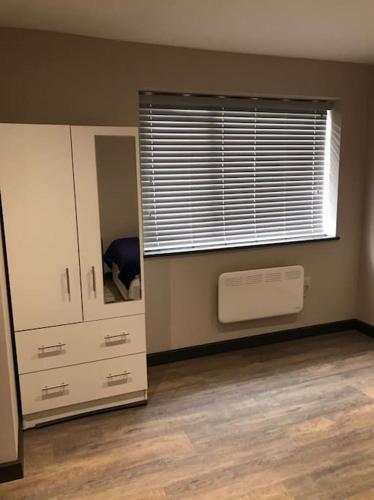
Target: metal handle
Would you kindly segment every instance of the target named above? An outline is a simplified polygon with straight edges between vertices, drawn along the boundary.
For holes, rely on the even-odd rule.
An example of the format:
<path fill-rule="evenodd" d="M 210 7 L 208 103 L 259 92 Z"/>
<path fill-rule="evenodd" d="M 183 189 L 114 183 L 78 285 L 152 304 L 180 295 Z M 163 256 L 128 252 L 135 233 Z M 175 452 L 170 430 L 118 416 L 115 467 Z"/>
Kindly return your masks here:
<path fill-rule="evenodd" d="M 110 380 L 114 378 L 122 377 L 126 377 L 132 373 L 129 371 L 124 371 L 124 372 L 117 374 L 109 374 L 106 378 Z"/>
<path fill-rule="evenodd" d="M 130 333 L 126 332 L 122 332 L 122 333 L 114 335 L 111 335 L 107 334 L 104 338 L 105 342 L 110 342 L 112 340 L 116 340 L 114 339 L 120 338 L 124 339 L 126 337 L 130 335 Z"/>
<path fill-rule="evenodd" d="M 57 349 L 62 350 L 63 347 L 66 346 L 66 343 L 63 343 L 59 342 L 58 344 L 50 345 L 45 346 L 43 345 L 37 348 L 38 350 L 43 352 L 44 351 L 48 349 Z"/>
<path fill-rule="evenodd" d="M 96 277 L 95 268 L 96 267 L 92 266 L 92 274 L 93 286 L 93 290 L 96 295 Z"/>
<path fill-rule="evenodd" d="M 43 388 L 41 388 L 41 391 L 44 392 L 48 392 L 50 390 L 55 390 L 57 389 L 66 390 L 64 389 L 70 385 L 67 383 L 61 383 L 61 384 L 53 386 L 46 386 Z"/>
<path fill-rule="evenodd" d="M 71 294 L 70 281 L 69 268 L 66 268 L 66 275 L 67 287 L 67 291 L 69 298 L 69 302 L 71 299 Z"/>

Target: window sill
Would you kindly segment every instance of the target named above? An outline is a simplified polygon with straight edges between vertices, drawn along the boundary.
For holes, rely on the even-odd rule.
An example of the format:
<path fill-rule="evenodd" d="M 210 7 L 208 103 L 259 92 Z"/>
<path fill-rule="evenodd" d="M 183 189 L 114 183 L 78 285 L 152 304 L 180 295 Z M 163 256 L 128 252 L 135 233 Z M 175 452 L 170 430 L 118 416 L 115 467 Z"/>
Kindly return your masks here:
<path fill-rule="evenodd" d="M 325 242 L 337 241 L 341 240 L 339 236 L 335 237 L 330 237 L 306 240 L 285 241 L 279 242 L 267 243 L 263 243 L 248 245 L 228 247 L 214 248 L 201 249 L 184 251 L 161 253 L 149 254 L 144 254 L 144 258 L 146 259 L 162 257 L 167 257 L 185 255 L 192 255 L 216 252 L 221 252 L 236 251 L 246 249 L 248 250 L 253 249 L 282 246 L 291 245 L 301 245 Z"/>

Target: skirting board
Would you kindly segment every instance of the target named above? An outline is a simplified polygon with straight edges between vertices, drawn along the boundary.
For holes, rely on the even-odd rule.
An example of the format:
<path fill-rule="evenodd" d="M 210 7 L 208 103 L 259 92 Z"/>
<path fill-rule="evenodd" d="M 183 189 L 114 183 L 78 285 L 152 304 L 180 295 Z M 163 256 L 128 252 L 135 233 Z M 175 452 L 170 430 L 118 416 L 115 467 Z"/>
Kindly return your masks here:
<path fill-rule="evenodd" d="M 19 421 L 18 442 L 18 458 L 14 461 L 9 462 L 0 464 L 0 483 L 7 482 L 23 478 L 23 438 L 22 425 Z"/>
<path fill-rule="evenodd" d="M 148 354 L 147 356 L 148 366 L 152 366 L 184 360 L 242 349 L 304 338 L 312 336 L 316 336 L 338 332 L 346 330 L 355 330 L 368 335 L 374 337 L 374 327 L 356 319 L 345 320 L 317 325 L 315 325 L 252 336 L 217 342 L 188 347 L 172 350 Z"/>
<path fill-rule="evenodd" d="M 355 320 L 356 324 L 355 329 L 362 333 L 366 334 L 366 335 L 371 337 L 374 338 L 374 326 L 364 322 L 360 320 Z"/>

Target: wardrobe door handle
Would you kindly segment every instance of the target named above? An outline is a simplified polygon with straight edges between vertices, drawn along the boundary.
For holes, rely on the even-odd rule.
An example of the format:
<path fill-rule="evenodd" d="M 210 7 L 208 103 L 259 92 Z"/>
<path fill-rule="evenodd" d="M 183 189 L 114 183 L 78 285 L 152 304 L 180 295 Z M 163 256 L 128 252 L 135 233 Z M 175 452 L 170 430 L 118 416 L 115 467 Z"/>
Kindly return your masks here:
<path fill-rule="evenodd" d="M 66 274 L 67 288 L 67 292 L 69 297 L 69 301 L 71 301 L 71 296 L 70 279 L 69 268 L 66 268 Z"/>
<path fill-rule="evenodd" d="M 97 288 L 96 287 L 96 275 L 95 268 L 96 267 L 92 266 L 92 274 L 93 286 L 93 290 L 96 295 Z"/>

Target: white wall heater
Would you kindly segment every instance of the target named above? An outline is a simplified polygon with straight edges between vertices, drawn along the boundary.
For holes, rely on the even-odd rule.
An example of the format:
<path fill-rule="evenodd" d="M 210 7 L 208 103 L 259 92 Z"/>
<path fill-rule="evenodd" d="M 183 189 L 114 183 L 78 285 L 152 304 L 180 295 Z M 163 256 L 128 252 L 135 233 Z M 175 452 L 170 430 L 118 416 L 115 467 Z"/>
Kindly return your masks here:
<path fill-rule="evenodd" d="M 299 313 L 303 308 L 304 286 L 304 270 L 301 265 L 233 272 L 221 274 L 218 281 L 218 316 L 220 322 L 226 323 Z"/>

